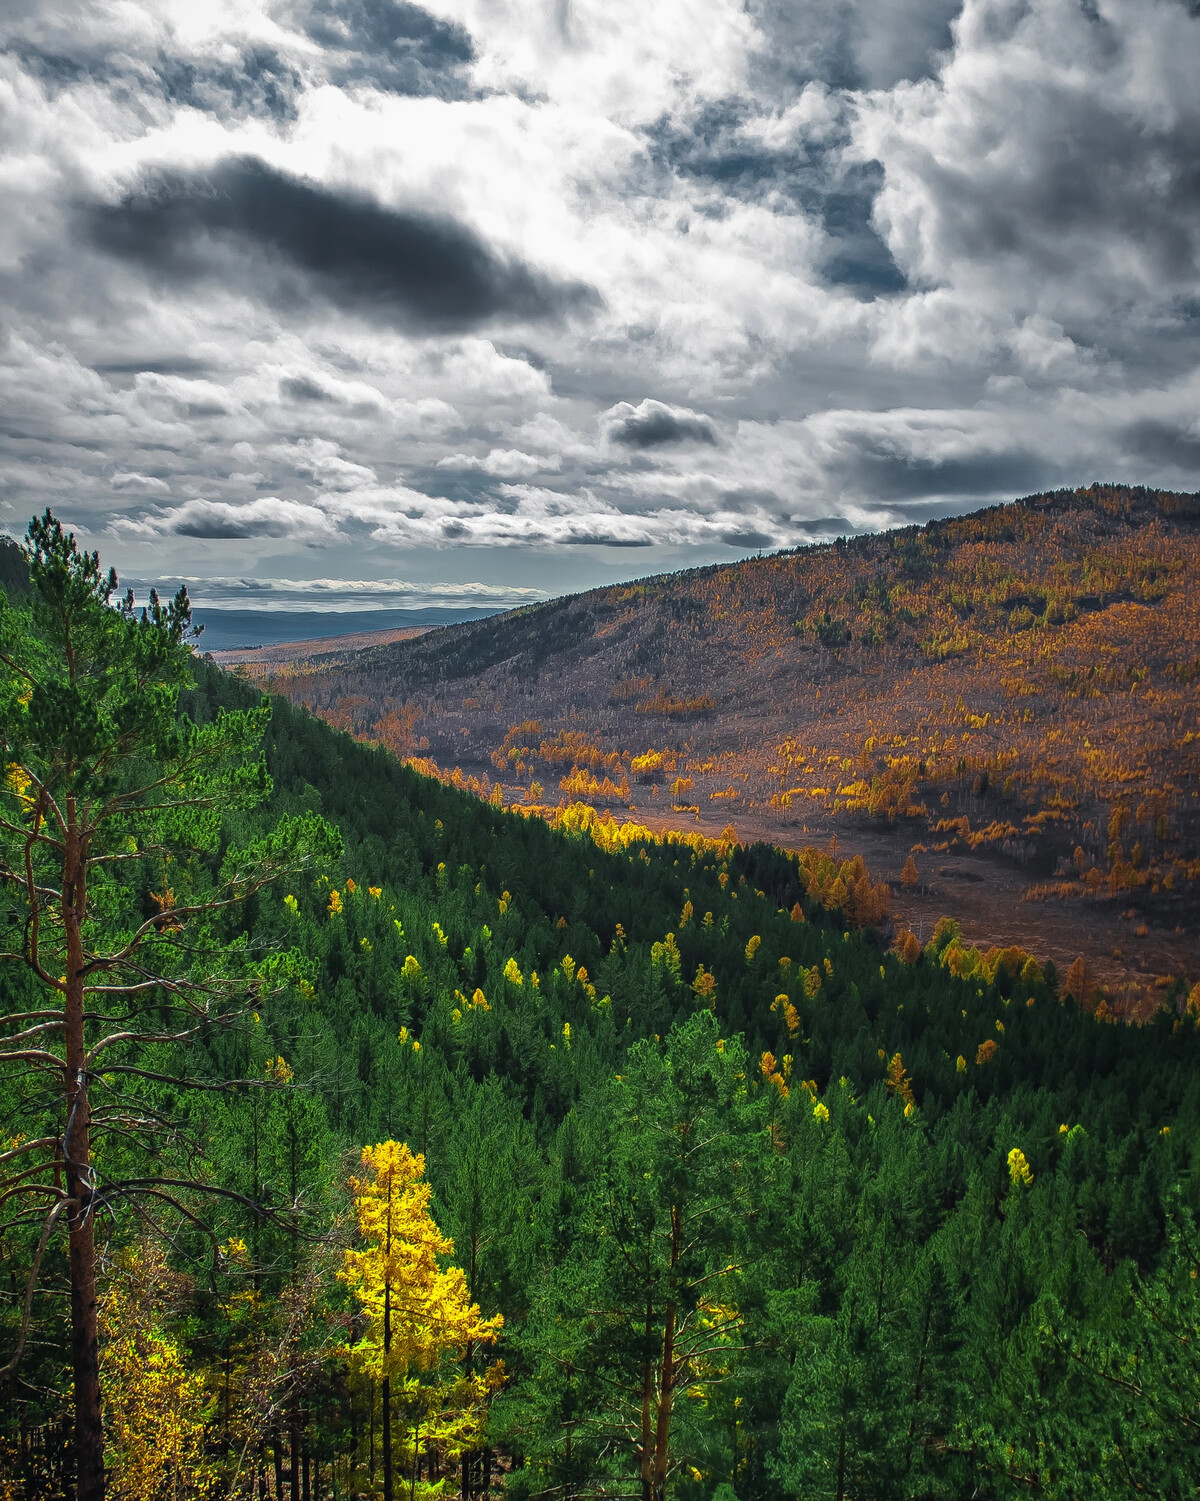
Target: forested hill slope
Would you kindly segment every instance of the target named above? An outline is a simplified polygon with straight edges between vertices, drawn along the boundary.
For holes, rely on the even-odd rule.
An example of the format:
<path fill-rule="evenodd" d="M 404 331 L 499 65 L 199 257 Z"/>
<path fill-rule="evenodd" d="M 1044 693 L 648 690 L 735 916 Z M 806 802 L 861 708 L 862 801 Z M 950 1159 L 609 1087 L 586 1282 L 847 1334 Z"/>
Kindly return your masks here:
<path fill-rule="evenodd" d="M 105 1111 L 133 1124 L 96 1158 L 97 1187 L 116 1208 L 98 1226 L 111 1493 L 309 1501 L 381 1493 L 381 1313 L 348 1286 L 346 1253 L 361 1246 L 362 1148 L 397 1140 L 422 1153 L 443 1249 L 494 1332 L 485 1342 L 423 1344 L 437 1311 L 406 1303 L 404 1345 L 390 1362 L 394 1461 L 407 1496 L 666 1496 L 672 1501 L 844 1498 L 1193 1497 L 1200 1470 L 1195 1423 L 1200 1387 L 1189 1353 L 1200 1339 L 1195 1216 L 1200 1206 L 1200 993 L 1167 992 L 1168 1008 L 1144 1029 L 1119 1028 L 1064 1001 L 1059 977 L 1018 949 L 979 954 L 945 922 L 928 945 L 887 953 L 870 924 L 850 930 L 847 907 L 864 920 L 872 890 L 859 862 L 697 837 L 656 838 L 576 813 L 564 829 L 483 803 L 277 701 L 264 749 L 274 789 L 267 807 L 226 817 L 216 860 L 288 813 L 321 811 L 342 833 L 338 863 L 257 893 L 223 917 L 212 957 L 244 950 L 276 977 L 251 1015 L 159 1048 L 147 1073 L 114 1046 L 95 1075 Z M 0 1480 L 24 1499 L 67 1494 L 65 1258 L 57 1241 L 47 1253 L 25 1365 L 0 1388 Z M 0 1235 L 0 1354 L 13 1350 L 40 1220 L 17 1218 Z M 0 1068 L 0 1115 L 11 1143 L 53 1141 L 64 1125 L 37 1079 Z M 247 686 L 201 663 L 182 708 L 200 722 L 254 699 Z M 170 922 L 159 860 L 131 862 L 113 901 Z M 174 1185 L 142 1215 L 125 1211 L 112 1185 L 146 1180 Z M 0 1014 L 27 1011 L 27 992 L 2 969 Z"/>
<path fill-rule="evenodd" d="M 643 816 L 686 805 L 701 826 L 793 843 L 835 829 L 894 881 L 914 845 L 921 879 L 908 898 L 913 926 L 951 908 L 976 929 L 991 920 L 1006 941 L 1032 926 L 1044 948 L 1069 963 L 1075 943 L 1134 1013 L 1154 1007 L 1156 979 L 1200 970 L 1195 928 L 1200 872 L 1200 589 L 1200 496 L 1099 485 L 1033 497 L 959 519 L 591 592 L 368 652 L 318 657 L 272 673 L 270 685 L 342 727 L 438 765 L 504 784 L 504 797 L 555 803 L 564 797 L 636 805 Z M 982 874 L 989 887 L 984 908 L 971 884 Z"/>
<path fill-rule="evenodd" d="M 1024 1496 L 1036 1470 L 1049 1494 L 1136 1495 L 1127 1475 L 1165 1496 L 1188 1495 L 1200 1467 L 1186 1424 L 1200 1390 L 1175 1362 L 1172 1343 L 1200 1326 L 1188 1205 L 1200 1208 L 1200 1035 L 1179 991 L 1155 1024 L 1132 1033 L 1081 1013 L 1023 953 L 974 956 L 946 923 L 923 956 L 883 954 L 870 930 L 848 933 L 834 899 L 862 873 L 824 857 L 698 840 L 624 843 L 609 825 L 570 835 L 482 804 L 277 703 L 267 750 L 279 807 L 320 805 L 347 840 L 342 869 L 300 896 L 295 918 L 276 894 L 253 915 L 251 934 L 300 941 L 317 962 L 316 1002 L 278 1016 L 262 1046 L 285 1050 L 303 1087 L 317 1087 L 334 1141 L 406 1140 L 426 1154 L 438 1214 L 486 1314 L 503 1313 L 506 1380 L 493 1405 L 489 1438 L 513 1496 L 537 1496 L 562 1485 L 613 1493 L 640 1465 L 636 1425 L 648 1366 L 657 1409 L 675 1228 L 694 1235 L 683 1269 L 689 1313 L 667 1458 L 679 1501 L 706 1501 L 722 1483 L 741 1501 L 785 1495 Z M 202 715 L 244 689 L 208 674 L 193 705 Z M 1138 1360 L 1138 1396 L 1108 1382 L 1109 1364 Z M 669 1144 L 698 1125 L 697 1149 L 675 1162 Z M 335 1442 L 352 1449 L 353 1412 L 343 1403 Z M 359 1418 L 359 1463 L 369 1447 Z"/>

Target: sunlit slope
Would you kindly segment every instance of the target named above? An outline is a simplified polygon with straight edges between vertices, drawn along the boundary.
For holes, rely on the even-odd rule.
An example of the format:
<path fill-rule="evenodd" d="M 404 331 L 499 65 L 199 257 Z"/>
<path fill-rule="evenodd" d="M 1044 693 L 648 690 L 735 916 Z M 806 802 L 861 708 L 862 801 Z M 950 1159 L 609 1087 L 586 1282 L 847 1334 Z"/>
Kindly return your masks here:
<path fill-rule="evenodd" d="M 992 850 L 1027 866 L 1032 897 L 1151 895 L 1172 921 L 1192 910 L 1186 887 L 1200 876 L 1200 815 L 1196 773 L 1200 743 L 1200 496 L 1109 486 L 1035 496 L 958 519 L 599 590 L 371 651 L 305 663 L 276 675 L 273 685 L 343 726 L 450 769 L 503 782 L 506 798 L 580 796 L 665 810 L 674 801 L 715 819 L 749 820 L 783 839 L 797 825 L 892 829 L 932 851 Z"/>

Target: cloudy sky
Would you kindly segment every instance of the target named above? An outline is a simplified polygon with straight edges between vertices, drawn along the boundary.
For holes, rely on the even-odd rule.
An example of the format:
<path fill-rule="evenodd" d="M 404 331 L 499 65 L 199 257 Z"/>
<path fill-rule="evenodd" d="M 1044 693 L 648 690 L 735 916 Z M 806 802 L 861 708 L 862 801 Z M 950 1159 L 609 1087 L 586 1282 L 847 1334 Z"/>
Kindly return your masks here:
<path fill-rule="evenodd" d="M 15 532 L 48 503 L 131 577 L 192 577 L 203 601 L 348 606 L 499 603 L 976 506 L 1047 487 L 1109 479 L 1200 487 L 1200 3 L 1187 0 L 424 0 L 5 0 L 0 12 L 0 526 Z"/>

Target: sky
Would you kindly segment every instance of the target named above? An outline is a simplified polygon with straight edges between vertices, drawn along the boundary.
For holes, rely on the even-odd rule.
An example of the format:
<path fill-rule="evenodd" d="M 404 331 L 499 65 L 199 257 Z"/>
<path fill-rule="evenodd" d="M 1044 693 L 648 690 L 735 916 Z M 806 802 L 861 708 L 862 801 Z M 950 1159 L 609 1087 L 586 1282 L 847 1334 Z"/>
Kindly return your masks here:
<path fill-rule="evenodd" d="M 1110 480 L 1200 489 L 1200 0 L 335 0 L 4 0 L 0 20 L 0 527 L 16 535 L 47 505 L 133 582 L 187 579 L 199 604 L 269 610 L 508 606 L 595 584 L 969 510 L 1042 489 Z"/>

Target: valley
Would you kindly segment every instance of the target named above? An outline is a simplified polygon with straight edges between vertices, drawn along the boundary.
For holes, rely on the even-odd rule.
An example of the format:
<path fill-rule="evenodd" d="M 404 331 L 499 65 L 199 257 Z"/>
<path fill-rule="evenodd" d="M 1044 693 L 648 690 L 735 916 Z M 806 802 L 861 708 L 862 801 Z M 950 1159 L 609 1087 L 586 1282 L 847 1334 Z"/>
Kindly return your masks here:
<path fill-rule="evenodd" d="M 1026 499 L 964 518 L 605 589 L 388 644 L 321 643 L 321 654 L 279 650 L 238 670 L 361 738 L 378 742 L 415 766 L 505 804 L 548 808 L 578 799 L 656 827 L 723 829 L 794 848 L 835 837 L 892 885 L 897 919 L 920 926 L 949 911 L 986 942 L 1017 941 L 1063 965 L 1081 953 L 1116 1011 L 1137 1018 L 1153 1013 L 1170 978 L 1200 974 L 1200 790 L 1200 497 L 1095 485 Z M 911 854 L 919 877 L 905 886 L 899 876 Z"/>

